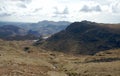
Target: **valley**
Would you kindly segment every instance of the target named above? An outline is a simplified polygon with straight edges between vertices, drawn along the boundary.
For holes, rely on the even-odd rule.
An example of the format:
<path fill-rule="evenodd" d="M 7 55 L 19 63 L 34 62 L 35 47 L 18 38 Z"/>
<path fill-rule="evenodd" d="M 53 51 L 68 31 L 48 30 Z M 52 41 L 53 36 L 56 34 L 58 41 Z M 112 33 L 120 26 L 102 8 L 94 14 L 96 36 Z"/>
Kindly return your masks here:
<path fill-rule="evenodd" d="M 120 76 L 120 0 L 0 0 L 0 76 Z"/>
<path fill-rule="evenodd" d="M 35 41 L 31 33 L 29 36 L 25 30 L 15 26 L 2 26 L 0 30 L 1 36 L 1 37 L 5 37 L 9 39 L 0 39 L 0 76 L 119 76 L 120 74 L 120 39 L 119 24 L 101 24 L 93 22 L 87 21 L 83 21 L 81 22 L 75 22 L 71 24 L 67 27 L 61 31 L 48 37 L 49 38 L 45 37 L 44 38 L 38 37 Z M 34 32 L 33 36 L 36 33 Z M 16 37 L 15 39 L 12 37 Z"/>
<path fill-rule="evenodd" d="M 28 40 L 38 39 L 38 37 L 43 36 L 43 37 L 50 36 L 66 28 L 70 23 L 71 22 L 65 21 L 60 21 L 56 22 L 54 21 L 42 20 L 44 21 L 40 21 L 36 23 L 18 22 L 0 22 L 0 29 L 4 29 L 2 30 L 0 30 L 0 38 L 8 40 L 12 40 L 12 39 L 15 40 L 26 40 L 30 39 Z M 10 37 L 7 39 L 4 35 L 6 35 Z M 22 38 L 20 39 L 18 39 L 17 35 L 18 36 Z M 32 35 L 32 37 L 29 36 Z M 3 35 L 1 34 L 5 34 Z M 12 38 L 11 36 L 12 34 Z M 16 34 L 17 36 L 15 36 Z M 17 30 L 19 31 L 16 31 Z"/>

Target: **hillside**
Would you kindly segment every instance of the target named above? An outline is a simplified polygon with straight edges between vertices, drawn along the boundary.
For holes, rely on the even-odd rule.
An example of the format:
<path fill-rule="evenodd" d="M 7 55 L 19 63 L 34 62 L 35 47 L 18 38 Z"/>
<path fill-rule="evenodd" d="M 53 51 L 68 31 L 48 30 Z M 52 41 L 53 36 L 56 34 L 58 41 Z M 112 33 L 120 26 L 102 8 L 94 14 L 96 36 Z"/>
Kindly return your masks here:
<path fill-rule="evenodd" d="M 31 41 L 8 41 L 0 40 L 0 76 L 119 76 L 120 74 L 120 49 L 107 50 L 96 54 L 94 56 L 84 55 L 76 55 L 76 56 L 53 51 L 47 51 L 38 47 L 32 46 L 33 42 Z"/>
<path fill-rule="evenodd" d="M 87 21 L 84 21 L 80 22 L 76 22 L 71 24 L 64 30 L 60 32 L 53 35 L 45 41 L 44 42 L 40 44 L 41 46 L 42 44 L 43 48 L 50 50 L 56 51 L 60 51 L 68 53 L 79 54 L 90 54 L 92 55 L 100 51 L 102 51 L 116 48 L 120 48 L 120 30 L 119 32 L 120 28 L 119 29 L 120 25 L 120 24 L 104 24 L 92 22 Z"/>
<path fill-rule="evenodd" d="M 33 23 L 28 26 L 20 26 L 22 29 L 22 27 L 26 27 L 26 29 L 36 31 L 40 33 L 40 35 L 47 36 L 54 34 L 66 28 L 70 23 L 71 22 L 63 21 L 58 21 L 58 22 L 43 20 L 45 21 L 40 21 L 37 23 Z"/>
<path fill-rule="evenodd" d="M 37 23 L 24 23 L 20 22 L 22 23 L 18 22 L 0 22 L 0 26 L 9 25 L 13 25 L 23 29 L 29 32 L 38 37 L 38 36 L 43 35 L 44 36 L 48 36 L 56 33 L 66 28 L 70 23 L 71 22 L 63 21 L 54 22 L 56 21 L 51 21 L 43 20 L 45 21 L 40 21 Z"/>
<path fill-rule="evenodd" d="M 5 26 L 0 26 L 0 39 L 11 40 L 27 40 L 28 39 L 29 40 L 33 40 L 39 38 L 32 33 L 34 32 L 29 32 L 19 27 L 12 25 L 3 25 Z"/>

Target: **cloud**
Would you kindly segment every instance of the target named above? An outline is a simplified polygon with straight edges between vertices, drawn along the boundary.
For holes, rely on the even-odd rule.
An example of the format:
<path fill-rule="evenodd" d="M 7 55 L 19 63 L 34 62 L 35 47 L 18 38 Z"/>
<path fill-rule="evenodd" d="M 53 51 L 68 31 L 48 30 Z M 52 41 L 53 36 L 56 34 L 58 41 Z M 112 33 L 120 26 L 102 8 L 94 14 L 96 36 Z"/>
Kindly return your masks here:
<path fill-rule="evenodd" d="M 10 15 L 12 14 L 4 13 L 0 13 L 0 17 L 12 16 Z"/>
<path fill-rule="evenodd" d="M 66 19 L 69 14 L 69 12 L 68 7 L 66 7 L 61 11 L 57 9 L 59 8 L 55 7 L 54 6 L 55 11 L 53 17 L 52 15 L 53 18 Z"/>
<path fill-rule="evenodd" d="M 5 11 L 7 9 L 4 7 L 0 7 L 0 11 Z"/>
<path fill-rule="evenodd" d="M 28 4 L 32 2 L 32 0 L 20 0 L 20 1 Z"/>
<path fill-rule="evenodd" d="M 98 21 L 107 22 L 109 18 L 110 20 L 111 18 L 111 23 L 113 18 L 114 20 L 113 22 L 120 22 L 120 20 L 116 18 L 120 17 L 120 0 L 0 0 L 0 20 L 5 21 L 7 20 L 10 21 L 32 22 L 36 21 L 35 22 L 45 19 L 46 21 L 47 19 L 52 20 L 68 20 L 73 22 L 74 21 L 89 20 L 94 20 Z M 108 17 L 108 19 L 103 19 L 105 18 L 103 17 Z M 100 13 L 95 13 L 98 12 Z M 54 10 L 53 8 L 54 6 Z M 101 18 L 102 16 L 103 18 Z M 105 16 L 106 15 L 108 16 Z"/>
<path fill-rule="evenodd" d="M 115 13 L 120 13 L 120 3 L 116 3 L 112 5 L 112 12 Z"/>
<path fill-rule="evenodd" d="M 67 16 L 65 15 L 59 16 L 61 15 L 55 15 L 51 17 L 56 18 L 67 18 Z"/>
<path fill-rule="evenodd" d="M 63 10 L 63 14 L 69 14 L 69 11 L 67 7 Z"/>
<path fill-rule="evenodd" d="M 66 8 L 65 7 L 63 11 L 59 11 L 57 7 L 54 8 L 55 10 L 54 14 L 69 14 L 69 11 L 67 7 Z"/>
<path fill-rule="evenodd" d="M 90 7 L 86 5 L 84 5 L 81 9 L 80 11 L 83 12 L 98 12 L 102 11 L 100 6 L 99 5 Z"/>
<path fill-rule="evenodd" d="M 84 5 L 80 11 L 84 12 L 88 12 L 92 10 L 86 5 Z"/>
<path fill-rule="evenodd" d="M 102 11 L 100 6 L 98 5 L 96 6 L 92 8 L 90 8 L 94 11 L 98 12 Z"/>
<path fill-rule="evenodd" d="M 41 8 L 36 8 L 36 10 L 35 8 L 33 12 L 37 12 L 43 9 Z"/>
<path fill-rule="evenodd" d="M 26 8 L 28 7 L 24 4 L 18 3 L 20 4 L 15 4 L 19 7 L 22 8 Z"/>

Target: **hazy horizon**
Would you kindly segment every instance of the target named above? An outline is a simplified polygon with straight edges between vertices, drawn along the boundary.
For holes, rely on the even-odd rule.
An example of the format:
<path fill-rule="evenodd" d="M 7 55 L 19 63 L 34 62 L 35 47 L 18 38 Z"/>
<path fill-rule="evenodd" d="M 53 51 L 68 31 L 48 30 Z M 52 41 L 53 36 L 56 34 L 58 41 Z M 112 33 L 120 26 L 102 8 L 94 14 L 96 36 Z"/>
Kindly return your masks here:
<path fill-rule="evenodd" d="M 51 21 L 66 21 L 73 22 L 80 21 L 78 22 L 85 20 L 94 22 L 103 23 L 120 23 L 120 8 L 119 10 L 120 4 L 120 0 L 86 0 L 74 0 L 76 1 L 70 0 L 0 0 L 0 22 L 24 22 L 35 23 L 37 22 L 46 20 Z"/>

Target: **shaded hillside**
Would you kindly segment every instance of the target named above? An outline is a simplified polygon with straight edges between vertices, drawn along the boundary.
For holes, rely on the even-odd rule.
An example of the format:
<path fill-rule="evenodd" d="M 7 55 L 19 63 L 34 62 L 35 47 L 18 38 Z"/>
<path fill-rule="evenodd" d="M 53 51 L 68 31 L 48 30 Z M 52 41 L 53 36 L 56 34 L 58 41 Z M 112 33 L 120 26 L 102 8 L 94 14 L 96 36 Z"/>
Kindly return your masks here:
<path fill-rule="evenodd" d="M 38 37 L 42 36 L 44 37 L 53 35 L 53 34 L 58 32 L 66 28 L 70 23 L 71 22 L 63 21 L 58 21 L 58 22 L 43 20 L 45 21 L 41 21 L 37 23 L 30 23 L 14 22 L 0 22 L 0 38 L 8 40 L 20 40 L 18 39 L 22 40 L 29 39 L 27 40 L 31 39 L 30 40 L 34 39 L 38 39 Z"/>
<path fill-rule="evenodd" d="M 111 24 L 100 24 L 92 22 L 87 21 L 83 21 L 81 22 L 77 22 L 73 23 L 70 25 L 64 30 L 56 34 L 55 34 L 49 38 L 42 44 L 44 48 L 46 48 L 50 50 L 66 52 L 67 53 L 84 54 L 94 54 L 100 51 L 102 51 L 115 48 L 120 48 L 120 33 L 119 31 L 120 29 L 112 28 L 118 26 L 119 27 L 120 25 L 118 24 L 112 26 Z M 110 27 L 111 26 L 113 27 Z"/>
<path fill-rule="evenodd" d="M 5 37 L 13 36 L 18 35 L 25 35 L 27 32 L 25 30 L 13 25 L 3 25 L 5 26 L 1 26 L 0 29 L 0 37 L 4 36 Z"/>
<path fill-rule="evenodd" d="M 47 21 L 48 20 L 41 21 L 37 23 L 34 23 L 28 26 L 22 26 L 22 27 L 27 27 L 28 28 L 28 30 L 33 30 L 33 31 L 36 31 L 39 32 L 40 34 L 44 36 L 48 36 L 48 35 L 51 35 L 54 34 L 64 29 L 71 23 L 66 21 L 58 21 L 58 22 L 54 22 L 54 21 Z M 21 27 L 21 26 L 20 27 Z"/>
<path fill-rule="evenodd" d="M 41 35 L 46 36 L 54 34 L 66 28 L 70 23 L 71 22 L 63 21 L 54 22 L 56 21 L 51 21 L 43 20 L 45 21 L 40 21 L 37 23 L 27 23 L 13 22 L 0 22 L 0 26 L 7 25 L 12 25 L 22 28 L 26 30 L 30 33 L 34 34 L 36 36 L 40 36 Z"/>
<path fill-rule="evenodd" d="M 30 39 L 35 39 L 39 38 L 37 37 L 31 32 L 29 32 L 19 27 L 12 25 L 3 25 L 5 26 L 1 26 L 0 29 L 0 37 L 1 39 L 10 40 L 28 40 L 26 39 L 30 40 L 28 39 L 32 40 Z"/>

